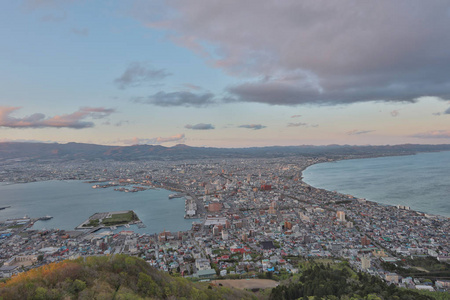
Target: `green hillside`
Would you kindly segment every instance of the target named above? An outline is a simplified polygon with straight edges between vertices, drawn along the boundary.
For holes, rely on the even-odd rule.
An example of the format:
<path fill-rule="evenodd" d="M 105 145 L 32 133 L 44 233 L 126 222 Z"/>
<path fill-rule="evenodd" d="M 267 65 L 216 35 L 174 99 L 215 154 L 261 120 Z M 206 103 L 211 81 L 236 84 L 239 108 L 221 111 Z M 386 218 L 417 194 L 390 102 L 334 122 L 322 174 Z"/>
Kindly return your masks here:
<path fill-rule="evenodd" d="M 364 273 L 352 271 L 347 262 L 336 263 L 317 260 L 299 262 L 300 273 L 295 275 L 287 275 L 278 287 L 257 293 L 214 285 L 207 283 L 196 283 L 184 278 L 170 275 L 152 268 L 142 259 L 124 255 L 113 255 L 81 258 L 76 260 L 69 260 L 51 264 L 26 272 L 0 283 L 0 300 L 29 299 L 109 299 L 123 300 L 152 299 L 263 299 L 279 300 L 298 299 L 317 300 L 321 299 L 336 300 L 356 300 L 360 299 L 371 300 L 445 300 L 450 299 L 450 293 L 428 292 L 420 292 L 416 290 L 401 289 L 393 285 L 389 285 L 379 278 Z"/>
<path fill-rule="evenodd" d="M 122 255 L 113 256 L 105 256 L 81 258 L 77 260 L 69 260 L 44 266 L 18 275 L 0 284 L 0 299 L 21 299 L 115 299 L 119 300 L 128 299 L 235 299 L 254 299 L 253 295 L 249 292 L 229 288 L 212 286 L 206 283 L 195 283 L 180 277 L 174 277 L 150 267 L 143 259 Z"/>
<path fill-rule="evenodd" d="M 271 290 L 270 300 L 310 299 L 347 300 L 431 300 L 435 299 L 444 300 L 450 299 L 450 294 L 443 292 L 421 292 L 416 290 L 401 288 L 388 284 L 380 278 L 365 273 L 352 271 L 347 262 L 343 262 L 338 264 L 320 263 L 314 261 L 304 263 L 300 274 L 292 277 L 281 285 Z"/>

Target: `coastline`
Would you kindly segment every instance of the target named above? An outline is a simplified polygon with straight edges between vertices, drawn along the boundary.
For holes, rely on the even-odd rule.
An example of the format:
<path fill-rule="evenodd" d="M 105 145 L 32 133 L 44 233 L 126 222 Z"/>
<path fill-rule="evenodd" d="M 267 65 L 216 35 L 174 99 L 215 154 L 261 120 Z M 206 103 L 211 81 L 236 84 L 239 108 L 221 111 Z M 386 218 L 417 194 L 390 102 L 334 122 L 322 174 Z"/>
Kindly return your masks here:
<path fill-rule="evenodd" d="M 375 200 L 367 199 L 370 197 L 357 197 L 349 193 L 345 193 L 338 190 L 338 189 L 334 190 L 325 188 L 317 187 L 305 181 L 304 172 L 309 168 L 313 166 L 330 163 L 336 163 L 342 161 L 350 160 L 369 159 L 383 158 L 398 157 L 416 156 L 420 154 L 440 153 L 445 152 L 450 152 L 450 151 L 430 151 L 426 152 L 420 152 L 411 154 L 397 155 L 370 156 L 366 157 L 348 157 L 333 159 L 332 161 L 318 162 L 313 163 L 305 167 L 301 171 L 301 182 L 306 185 L 314 189 L 326 191 L 336 193 L 342 196 L 350 196 L 356 199 L 362 199 L 367 202 L 382 206 L 391 207 L 396 207 L 400 205 L 400 204 L 387 203 L 379 202 Z M 427 216 L 443 218 L 450 220 L 450 216 L 449 216 L 418 210 L 411 207 L 408 210 Z"/>

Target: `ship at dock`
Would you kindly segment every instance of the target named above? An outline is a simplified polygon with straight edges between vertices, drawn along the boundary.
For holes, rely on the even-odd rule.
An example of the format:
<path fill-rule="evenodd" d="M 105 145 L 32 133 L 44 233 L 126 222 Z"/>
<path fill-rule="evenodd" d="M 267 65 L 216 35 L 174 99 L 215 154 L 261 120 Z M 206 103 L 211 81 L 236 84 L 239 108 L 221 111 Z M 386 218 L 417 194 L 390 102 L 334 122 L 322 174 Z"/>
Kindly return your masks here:
<path fill-rule="evenodd" d="M 169 199 L 180 198 L 184 197 L 185 195 L 181 193 L 176 193 L 178 194 L 170 194 L 168 197 Z"/>

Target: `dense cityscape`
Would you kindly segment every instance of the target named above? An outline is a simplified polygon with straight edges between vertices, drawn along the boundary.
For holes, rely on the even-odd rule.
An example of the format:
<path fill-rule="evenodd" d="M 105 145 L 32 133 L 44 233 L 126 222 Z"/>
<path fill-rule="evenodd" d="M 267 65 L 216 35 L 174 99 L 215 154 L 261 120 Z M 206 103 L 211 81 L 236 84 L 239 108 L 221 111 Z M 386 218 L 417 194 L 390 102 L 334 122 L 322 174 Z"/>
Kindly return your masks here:
<path fill-rule="evenodd" d="M 118 191 L 137 192 L 151 188 L 159 188 L 174 191 L 172 197 L 185 197 L 185 218 L 192 218 L 192 228 L 188 231 L 139 234 L 132 231 L 128 223 L 116 225 L 122 230 L 114 232 L 92 219 L 91 227 L 68 230 L 35 230 L 32 226 L 40 216 L 32 216 L 16 219 L 1 220 L 0 257 L 3 264 L 0 270 L 1 277 L 9 277 L 20 272 L 53 262 L 85 256 L 97 256 L 122 253 L 142 257 L 155 268 L 174 274 L 201 279 L 222 278 L 245 278 L 298 273 L 298 262 L 305 259 L 322 258 L 336 261 L 347 260 L 353 268 L 379 277 L 388 282 L 402 287 L 432 291 L 445 291 L 450 289 L 450 281 L 430 273 L 414 263 L 418 261 L 433 262 L 446 265 L 450 258 L 450 246 L 449 242 L 450 220 L 446 217 L 414 211 L 408 207 L 384 205 L 331 191 L 315 188 L 302 181 L 302 171 L 313 164 L 335 160 L 327 157 L 298 157 L 251 159 L 214 159 L 171 161 L 125 162 L 110 161 L 94 162 L 5 163 L 0 175 L 0 181 L 14 183 L 50 180 L 83 180 L 94 188 L 114 188 Z M 348 159 L 352 156 L 344 156 L 340 159 Z"/>

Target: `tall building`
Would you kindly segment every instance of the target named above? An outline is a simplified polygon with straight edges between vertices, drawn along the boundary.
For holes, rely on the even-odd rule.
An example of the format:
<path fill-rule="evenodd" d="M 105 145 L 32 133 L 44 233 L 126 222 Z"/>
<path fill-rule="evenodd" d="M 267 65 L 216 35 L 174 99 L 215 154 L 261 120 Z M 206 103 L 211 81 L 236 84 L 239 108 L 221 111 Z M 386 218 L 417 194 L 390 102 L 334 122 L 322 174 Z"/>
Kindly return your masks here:
<path fill-rule="evenodd" d="M 363 246 L 367 246 L 371 244 L 371 240 L 365 236 L 364 235 L 361 239 L 361 245 Z"/>
<path fill-rule="evenodd" d="M 371 266 L 371 259 L 367 256 L 364 255 L 361 259 L 362 269 L 365 270 L 369 269 Z"/>
<path fill-rule="evenodd" d="M 268 213 L 271 214 L 276 214 L 276 208 L 275 210 L 276 202 L 274 201 L 273 200 L 269 208 Z"/>
<path fill-rule="evenodd" d="M 336 215 L 338 220 L 342 222 L 346 221 L 345 220 L 345 212 L 341 211 L 337 211 Z"/>
<path fill-rule="evenodd" d="M 293 227 L 291 222 L 287 221 L 286 220 L 284 224 L 285 230 L 291 230 L 292 228 Z"/>
<path fill-rule="evenodd" d="M 222 232 L 222 240 L 228 240 L 228 231 L 227 233 L 224 229 Z"/>

